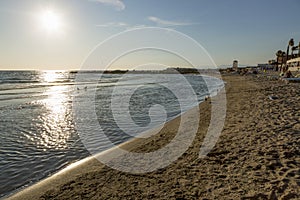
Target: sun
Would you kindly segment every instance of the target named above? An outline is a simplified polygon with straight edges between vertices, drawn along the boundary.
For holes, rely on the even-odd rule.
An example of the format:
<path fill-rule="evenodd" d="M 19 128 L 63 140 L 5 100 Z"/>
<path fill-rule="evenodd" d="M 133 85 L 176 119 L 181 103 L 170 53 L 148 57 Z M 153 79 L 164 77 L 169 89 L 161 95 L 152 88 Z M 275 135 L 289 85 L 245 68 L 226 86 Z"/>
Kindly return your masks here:
<path fill-rule="evenodd" d="M 39 20 L 40 25 L 43 29 L 49 33 L 56 33 L 60 31 L 61 31 L 62 25 L 62 20 L 59 14 L 53 10 L 46 10 L 42 12 L 41 12 L 38 18 Z"/>

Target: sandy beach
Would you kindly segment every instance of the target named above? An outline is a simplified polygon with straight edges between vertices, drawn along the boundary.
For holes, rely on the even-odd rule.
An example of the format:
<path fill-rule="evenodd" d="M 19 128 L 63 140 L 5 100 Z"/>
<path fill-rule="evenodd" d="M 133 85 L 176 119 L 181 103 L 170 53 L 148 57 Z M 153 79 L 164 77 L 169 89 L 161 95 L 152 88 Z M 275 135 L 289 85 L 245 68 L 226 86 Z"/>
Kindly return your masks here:
<path fill-rule="evenodd" d="M 23 200 L 30 199 L 300 199 L 300 193 L 300 83 L 294 83 L 287 84 L 276 80 L 270 80 L 265 77 L 252 75 L 243 76 L 231 74 L 226 74 L 222 77 L 226 81 L 227 113 L 224 129 L 214 149 L 204 158 L 198 159 L 199 150 L 209 125 L 211 104 L 209 100 L 200 104 L 200 120 L 197 135 L 191 147 L 178 160 L 167 167 L 153 172 L 139 175 L 126 173 L 115 170 L 103 165 L 93 158 L 86 159 L 82 162 L 12 196 L 8 199 L 18 199 Z M 147 139 L 138 139 L 121 147 L 134 152 L 148 152 L 153 151 L 167 144 L 174 136 L 178 127 L 180 116 L 166 124 L 159 134 Z M 277 96 L 273 101 L 268 96 Z"/>

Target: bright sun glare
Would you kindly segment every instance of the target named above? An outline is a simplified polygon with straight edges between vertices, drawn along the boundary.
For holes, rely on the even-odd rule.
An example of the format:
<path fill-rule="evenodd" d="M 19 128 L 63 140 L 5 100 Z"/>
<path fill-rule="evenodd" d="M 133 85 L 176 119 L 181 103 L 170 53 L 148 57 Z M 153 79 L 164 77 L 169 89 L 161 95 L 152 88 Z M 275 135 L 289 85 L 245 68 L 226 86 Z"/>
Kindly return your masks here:
<path fill-rule="evenodd" d="M 52 10 L 47 10 L 40 13 L 39 20 L 40 24 L 44 30 L 45 30 L 49 33 L 53 33 L 61 31 L 62 25 L 62 20 L 59 14 Z"/>

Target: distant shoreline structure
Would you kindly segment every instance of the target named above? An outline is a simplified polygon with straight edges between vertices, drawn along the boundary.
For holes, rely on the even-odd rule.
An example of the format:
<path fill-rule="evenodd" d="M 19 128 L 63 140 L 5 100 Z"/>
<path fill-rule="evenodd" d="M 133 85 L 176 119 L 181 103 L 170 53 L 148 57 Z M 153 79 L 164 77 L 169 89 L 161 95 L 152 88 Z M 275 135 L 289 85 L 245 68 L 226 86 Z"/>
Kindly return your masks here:
<path fill-rule="evenodd" d="M 68 72 L 72 74 L 83 73 L 93 73 L 114 74 L 123 74 L 127 73 L 132 74 L 179 74 L 177 73 L 184 74 L 196 74 L 208 72 L 213 72 L 217 70 L 221 70 L 226 68 L 214 68 L 216 69 L 211 68 L 207 68 L 203 69 L 199 68 L 184 68 L 179 67 L 175 68 L 169 68 L 161 70 L 150 70 L 152 69 L 146 70 L 118 70 L 120 69 L 112 70 L 92 70 L 94 69 L 88 70 L 0 70 L 1 71 L 8 71 L 6 72 L 15 71 L 24 72 L 28 71 L 45 72 L 49 71 L 58 72 Z"/>

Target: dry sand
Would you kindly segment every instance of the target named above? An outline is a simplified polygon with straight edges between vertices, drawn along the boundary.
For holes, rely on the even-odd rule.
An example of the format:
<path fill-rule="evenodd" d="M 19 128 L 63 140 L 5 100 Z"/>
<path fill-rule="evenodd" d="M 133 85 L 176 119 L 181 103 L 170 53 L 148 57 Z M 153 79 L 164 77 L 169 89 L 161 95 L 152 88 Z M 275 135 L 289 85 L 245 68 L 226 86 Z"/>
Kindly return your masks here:
<path fill-rule="evenodd" d="M 83 162 L 72 169 L 67 170 L 41 182 L 14 195 L 9 199 L 128 199 L 300 199 L 300 116 L 299 112 L 300 104 L 300 84 L 286 84 L 275 81 L 268 80 L 264 77 L 257 78 L 253 76 L 226 75 L 222 78 L 226 81 L 227 113 L 225 125 L 222 134 L 213 150 L 203 159 L 198 158 L 199 149 L 207 130 L 210 118 L 210 100 L 200 104 L 201 118 L 197 135 L 191 147 L 177 161 L 165 168 L 150 173 L 139 175 L 130 174 L 114 170 L 101 164 L 93 158 Z M 136 152 L 147 152 L 155 150 L 168 143 L 172 138 L 178 127 L 179 118 L 168 123 L 159 134 L 149 139 L 139 140 L 125 144 L 123 148 Z M 269 94 L 279 98 L 275 100 L 269 100 Z"/>

